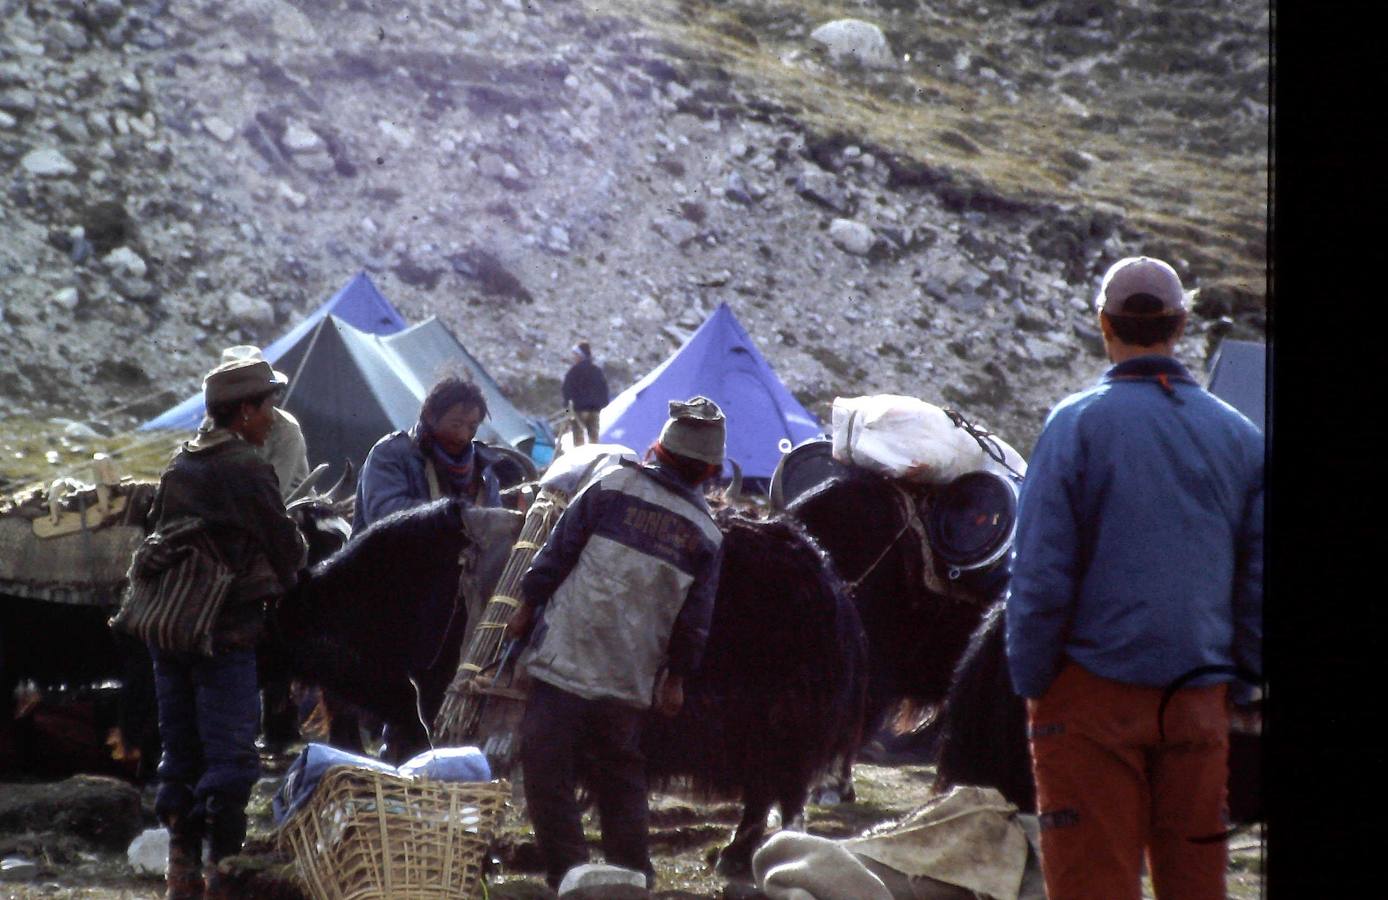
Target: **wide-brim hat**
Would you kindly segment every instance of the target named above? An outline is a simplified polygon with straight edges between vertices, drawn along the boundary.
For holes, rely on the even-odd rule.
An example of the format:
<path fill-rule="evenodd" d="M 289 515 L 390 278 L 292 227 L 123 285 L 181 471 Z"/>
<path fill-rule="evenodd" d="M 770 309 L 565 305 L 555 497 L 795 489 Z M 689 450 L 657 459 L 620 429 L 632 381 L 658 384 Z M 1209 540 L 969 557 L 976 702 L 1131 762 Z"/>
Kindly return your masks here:
<path fill-rule="evenodd" d="M 203 380 L 204 402 L 208 409 L 221 405 L 266 395 L 282 388 L 285 382 L 278 378 L 268 362 L 262 359 L 236 359 L 220 364 L 209 372 Z"/>
<path fill-rule="evenodd" d="M 668 452 L 721 467 L 724 459 L 726 428 L 726 420 L 721 410 L 713 400 L 702 396 L 696 396 L 686 401 L 671 400 L 669 404 L 670 417 L 662 428 L 658 441 Z"/>
<path fill-rule="evenodd" d="M 238 360 L 265 360 L 260 348 L 253 345 L 234 345 L 223 350 L 221 355 L 220 364 L 223 364 Z M 288 378 L 284 373 L 272 368 L 272 372 L 276 380 L 283 386 L 288 384 Z"/>

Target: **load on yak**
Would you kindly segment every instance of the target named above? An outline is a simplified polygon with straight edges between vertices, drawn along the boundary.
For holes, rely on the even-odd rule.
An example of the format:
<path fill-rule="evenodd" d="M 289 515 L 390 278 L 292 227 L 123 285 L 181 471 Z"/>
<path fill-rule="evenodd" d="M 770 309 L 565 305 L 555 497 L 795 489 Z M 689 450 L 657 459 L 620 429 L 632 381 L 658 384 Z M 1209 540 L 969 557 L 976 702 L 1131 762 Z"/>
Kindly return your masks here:
<path fill-rule="evenodd" d="M 107 623 L 118 607 L 132 556 L 148 532 L 147 519 L 158 481 L 117 476 L 112 461 L 98 457 L 92 482 L 65 478 L 0 499 L 0 695 L 6 704 L 0 722 L 0 766 L 32 771 L 108 770 L 146 777 L 159 756 L 151 664 L 147 650 L 139 641 L 111 630 Z M 326 466 L 318 468 L 286 498 L 289 511 L 306 539 L 310 560 L 322 560 L 343 544 L 349 532 L 342 503 L 350 503 L 350 474 L 321 494 L 315 488 Z M 38 740 L 33 719 L 42 696 L 56 690 L 65 695 L 81 694 L 88 727 L 100 729 L 89 745 L 65 747 L 58 754 Z"/>

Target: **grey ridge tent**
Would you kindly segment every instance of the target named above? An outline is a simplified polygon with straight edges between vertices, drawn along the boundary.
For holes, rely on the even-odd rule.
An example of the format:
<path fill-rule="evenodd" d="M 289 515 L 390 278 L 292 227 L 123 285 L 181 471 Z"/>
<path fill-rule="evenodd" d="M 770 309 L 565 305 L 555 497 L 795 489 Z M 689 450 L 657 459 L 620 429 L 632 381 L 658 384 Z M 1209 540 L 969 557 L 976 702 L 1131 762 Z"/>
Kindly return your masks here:
<path fill-rule="evenodd" d="M 1267 433 L 1268 425 L 1266 411 L 1267 389 L 1267 348 L 1265 343 L 1225 338 L 1221 343 L 1210 363 L 1206 389 L 1241 412 Z"/>
<path fill-rule="evenodd" d="M 329 463 L 329 477 L 335 479 L 345 458 L 359 467 L 376 441 L 389 432 L 411 427 L 416 421 L 425 395 L 438 376 L 446 370 L 462 371 L 480 387 L 490 411 L 478 431 L 477 439 L 527 452 L 534 435 L 527 420 L 502 393 L 499 385 L 436 317 L 390 335 L 367 334 L 329 314 L 277 360 L 276 367 L 288 375 L 290 384 L 281 405 L 300 421 L 306 440 L 310 464 Z"/>

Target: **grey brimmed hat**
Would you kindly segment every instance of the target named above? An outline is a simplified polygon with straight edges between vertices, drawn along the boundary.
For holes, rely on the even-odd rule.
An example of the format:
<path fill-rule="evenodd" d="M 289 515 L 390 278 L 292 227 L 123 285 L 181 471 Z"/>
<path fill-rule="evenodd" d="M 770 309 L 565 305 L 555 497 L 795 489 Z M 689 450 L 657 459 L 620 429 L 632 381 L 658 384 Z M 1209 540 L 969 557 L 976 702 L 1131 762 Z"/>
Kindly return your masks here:
<path fill-rule="evenodd" d="M 264 359 L 236 359 L 220 364 L 209 372 L 203 380 L 204 404 L 210 409 L 216 406 L 253 398 L 283 388 L 284 382 L 276 378 L 277 374 Z"/>
<path fill-rule="evenodd" d="M 695 396 L 686 401 L 673 400 L 669 402 L 669 418 L 663 427 L 658 440 L 661 446 L 671 453 L 705 462 L 711 465 L 722 465 L 724 457 L 726 420 L 721 410 L 715 402 L 703 396 Z"/>
<path fill-rule="evenodd" d="M 223 350 L 221 356 L 220 363 L 224 364 L 238 360 L 265 360 L 260 348 L 253 345 L 234 345 Z M 287 376 L 282 372 L 272 368 L 272 373 L 282 387 L 288 384 Z"/>
<path fill-rule="evenodd" d="M 1096 310 L 1112 315 L 1174 316 L 1186 313 L 1187 298 L 1179 277 L 1170 265 L 1158 259 L 1146 257 L 1130 257 L 1117 261 L 1105 274 L 1095 300 Z M 1159 309 L 1142 313 L 1127 312 L 1125 305 L 1128 299 L 1137 295 L 1147 295 L 1159 301 L 1161 305 Z"/>

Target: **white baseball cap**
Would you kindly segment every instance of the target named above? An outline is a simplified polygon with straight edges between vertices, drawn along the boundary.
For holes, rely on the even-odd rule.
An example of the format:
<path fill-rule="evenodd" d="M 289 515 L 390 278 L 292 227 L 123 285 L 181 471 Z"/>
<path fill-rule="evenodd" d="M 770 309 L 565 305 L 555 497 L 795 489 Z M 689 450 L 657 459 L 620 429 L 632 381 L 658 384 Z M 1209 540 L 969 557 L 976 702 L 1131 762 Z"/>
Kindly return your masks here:
<path fill-rule="evenodd" d="M 1129 257 L 1119 261 L 1109 268 L 1102 281 L 1095 299 L 1096 310 L 1113 315 L 1171 316 L 1187 312 L 1187 297 L 1178 275 L 1170 265 L 1158 259 L 1146 257 Z M 1142 312 L 1126 310 L 1127 300 L 1138 295 L 1145 295 L 1159 301 L 1160 307 L 1153 309 L 1149 304 Z"/>

